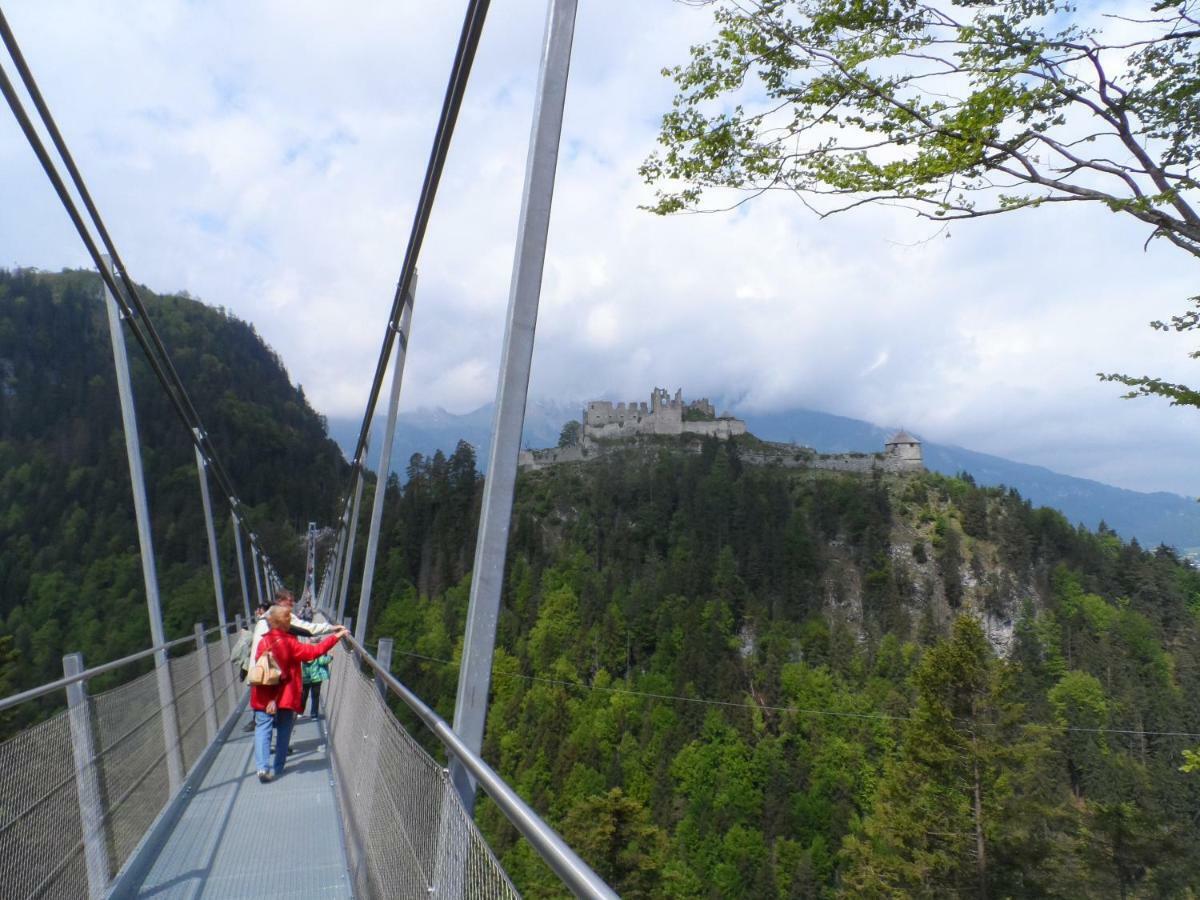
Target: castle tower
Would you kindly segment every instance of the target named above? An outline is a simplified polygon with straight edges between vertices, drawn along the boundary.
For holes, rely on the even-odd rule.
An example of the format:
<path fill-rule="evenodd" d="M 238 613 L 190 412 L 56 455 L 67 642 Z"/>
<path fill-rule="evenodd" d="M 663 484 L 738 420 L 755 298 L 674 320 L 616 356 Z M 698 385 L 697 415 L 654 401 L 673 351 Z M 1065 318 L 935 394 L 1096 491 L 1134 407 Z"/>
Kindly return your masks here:
<path fill-rule="evenodd" d="M 902 429 L 892 436 L 885 444 L 885 455 L 887 459 L 896 469 L 906 471 L 920 471 L 924 469 L 923 454 L 920 441 Z"/>

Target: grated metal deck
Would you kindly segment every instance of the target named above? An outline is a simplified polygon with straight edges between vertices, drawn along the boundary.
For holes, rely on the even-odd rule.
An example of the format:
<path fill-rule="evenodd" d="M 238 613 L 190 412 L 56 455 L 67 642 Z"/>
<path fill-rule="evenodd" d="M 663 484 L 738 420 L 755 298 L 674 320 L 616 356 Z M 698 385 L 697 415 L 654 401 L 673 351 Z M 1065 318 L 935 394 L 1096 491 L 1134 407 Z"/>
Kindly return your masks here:
<path fill-rule="evenodd" d="M 154 860 L 136 896 L 161 900 L 212 898 L 345 898 L 353 897 L 334 792 L 324 720 L 298 719 L 292 738 L 293 752 L 281 777 L 266 785 L 257 781 L 253 757 L 253 734 L 242 730 L 250 715 L 247 710 L 242 715 Z"/>

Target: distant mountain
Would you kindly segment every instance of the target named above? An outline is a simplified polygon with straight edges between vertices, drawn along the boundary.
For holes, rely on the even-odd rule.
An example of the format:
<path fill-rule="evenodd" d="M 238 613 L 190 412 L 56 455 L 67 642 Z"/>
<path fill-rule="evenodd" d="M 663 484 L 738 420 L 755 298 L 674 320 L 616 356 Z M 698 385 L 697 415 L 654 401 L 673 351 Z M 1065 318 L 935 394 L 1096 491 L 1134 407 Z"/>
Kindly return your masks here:
<path fill-rule="evenodd" d="M 928 469 L 950 475 L 968 471 L 981 486 L 1012 486 L 1035 505 L 1059 509 L 1072 523 L 1082 523 L 1094 530 L 1101 521 L 1126 539 L 1134 538 L 1147 547 L 1165 544 L 1187 552 L 1200 548 L 1200 505 L 1195 499 L 1165 492 L 1145 493 L 1118 488 L 1091 480 L 1060 474 L 1040 466 L 1025 464 L 955 446 L 928 442 L 923 444 L 924 460 Z M 744 416 L 750 431 L 764 440 L 800 443 L 825 453 L 879 450 L 895 429 L 884 429 L 867 422 L 815 411 L 799 410 Z"/>
<path fill-rule="evenodd" d="M 422 408 L 412 413 L 400 413 L 391 456 L 391 470 L 403 474 L 414 452 L 430 457 L 439 449 L 449 456 L 460 439 L 474 445 L 480 470 L 486 470 L 493 419 L 493 403 L 464 414 L 454 414 L 440 408 Z M 584 405 L 583 401 L 573 404 L 533 400 L 527 406 L 522 447 L 542 448 L 556 445 L 564 423 L 580 417 Z M 361 419 L 331 418 L 327 420 L 329 434 L 348 455 L 353 452 L 361 425 Z M 380 416 L 373 431 L 372 466 L 377 458 L 379 438 L 385 420 Z"/>
<path fill-rule="evenodd" d="M 924 457 L 928 469 L 950 475 L 968 471 L 980 485 L 1014 487 L 1035 505 L 1057 508 L 1071 521 L 1094 529 L 1102 522 L 1126 539 L 1135 538 L 1145 546 L 1169 545 L 1188 553 L 1200 549 L 1200 504 L 1193 499 L 1165 492 L 1145 493 L 1118 488 L 1095 481 L 1060 474 L 1044 467 L 1020 463 L 950 445 L 923 443 Z M 878 451 L 894 431 L 868 422 L 805 409 L 762 414 L 740 412 L 752 434 L 769 441 L 794 442 L 827 453 Z M 481 470 L 486 466 L 492 420 L 492 404 L 461 416 L 437 408 L 401 415 L 392 456 L 392 470 L 403 472 L 413 452 L 429 455 L 439 449 L 448 454 L 462 438 L 475 446 Z M 563 422 L 578 418 L 584 405 L 532 401 L 527 412 L 523 445 L 536 448 L 556 445 Z M 357 438 L 359 421 L 329 419 L 330 435 L 347 451 Z"/>

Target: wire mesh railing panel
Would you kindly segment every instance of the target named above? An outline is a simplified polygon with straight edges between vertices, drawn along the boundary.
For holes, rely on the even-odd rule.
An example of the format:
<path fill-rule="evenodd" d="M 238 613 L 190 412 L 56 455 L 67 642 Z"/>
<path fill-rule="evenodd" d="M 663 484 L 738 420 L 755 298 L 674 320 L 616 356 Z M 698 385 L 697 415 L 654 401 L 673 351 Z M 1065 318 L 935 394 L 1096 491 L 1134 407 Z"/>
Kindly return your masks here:
<path fill-rule="evenodd" d="M 68 713 L 63 712 L 14 736 L 0 746 L 0 892 L 6 897 L 87 897 L 88 884 Z"/>
<path fill-rule="evenodd" d="M 216 704 L 218 723 L 223 723 L 234 710 L 238 698 L 237 689 L 238 683 L 235 677 L 229 655 L 228 646 L 225 640 L 218 640 L 207 645 L 210 670 L 212 674 L 214 695 Z"/>
<path fill-rule="evenodd" d="M 118 871 L 169 799 L 169 784 L 165 756 L 165 747 L 155 672 L 150 672 L 134 681 L 93 698 L 95 714 L 101 786 L 107 818 L 111 871 Z"/>
<path fill-rule="evenodd" d="M 446 797 L 439 826 L 439 839 L 455 851 L 440 857 L 435 876 L 439 883 L 448 886 L 461 877 L 467 887 L 465 896 L 495 900 L 505 900 L 519 895 L 472 819 L 467 814 L 447 774 L 444 778 L 444 793 Z"/>
<path fill-rule="evenodd" d="M 427 897 L 432 893 L 469 898 L 515 898 L 516 892 L 450 786 L 446 772 L 411 738 L 383 702 L 373 680 L 350 666 L 331 681 L 329 707 L 330 743 L 338 773 L 338 795 L 347 834 L 347 854 L 356 891 L 362 895 L 407 898 Z"/>
<path fill-rule="evenodd" d="M 176 711 L 184 772 L 190 771 L 208 744 L 208 736 L 205 723 L 206 704 L 202 684 L 203 675 L 199 651 L 194 651 L 184 656 L 171 660 L 169 664 Z"/>

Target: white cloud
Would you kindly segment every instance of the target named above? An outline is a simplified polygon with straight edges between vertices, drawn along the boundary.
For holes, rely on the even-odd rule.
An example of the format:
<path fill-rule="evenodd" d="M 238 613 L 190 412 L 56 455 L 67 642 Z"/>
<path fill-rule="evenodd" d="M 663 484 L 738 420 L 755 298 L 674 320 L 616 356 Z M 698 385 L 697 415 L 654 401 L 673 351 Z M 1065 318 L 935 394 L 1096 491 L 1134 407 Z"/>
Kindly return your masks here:
<path fill-rule="evenodd" d="M 709 11 L 661 0 L 608 0 L 581 8 L 532 379 L 535 396 L 641 398 L 656 384 L 757 410 L 805 406 L 907 427 L 925 436 L 1130 486 L 1200 493 L 1192 459 L 1200 429 L 1196 415 L 1155 401 L 1121 402 L 1118 388 L 1096 381 L 1096 371 L 1119 370 L 1195 381 L 1186 338 L 1151 333 L 1145 322 L 1177 312 L 1194 289 L 1195 265 L 1163 245 L 1141 252 L 1142 229 L 1096 210 L 1048 210 L 961 225 L 947 238 L 899 211 L 878 208 L 817 222 L 791 197 L 766 197 L 734 214 L 656 218 L 636 208 L 651 198 L 635 169 L 653 147 L 658 116 L 670 105 L 671 86 L 657 73 L 710 31 Z M 159 290 L 185 289 L 254 322 L 322 413 L 360 415 L 404 251 L 464 4 L 185 3 L 180 0 L 23 2 L 5 8 L 134 275 Z M 493 7 L 423 252 L 404 404 L 467 409 L 492 400 L 511 269 L 545 3 L 526 0 Z M 0 120 L 1 262 L 52 268 L 87 264 L 83 252 L 13 122 Z"/>

